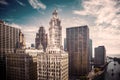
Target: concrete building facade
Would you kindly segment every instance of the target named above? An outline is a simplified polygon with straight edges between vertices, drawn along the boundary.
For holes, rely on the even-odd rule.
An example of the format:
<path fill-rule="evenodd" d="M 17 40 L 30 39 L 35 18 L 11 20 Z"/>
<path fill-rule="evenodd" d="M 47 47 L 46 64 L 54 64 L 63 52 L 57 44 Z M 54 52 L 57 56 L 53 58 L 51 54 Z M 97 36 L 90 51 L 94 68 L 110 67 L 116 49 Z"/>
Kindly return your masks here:
<path fill-rule="evenodd" d="M 35 75 L 30 73 L 32 73 L 35 72 L 31 70 L 33 70 L 32 64 L 33 66 L 33 62 L 32 57 L 26 54 L 7 54 L 6 57 L 6 72 L 7 70 L 6 75 L 7 80 L 36 80 L 33 76 Z"/>
<path fill-rule="evenodd" d="M 38 73 L 38 80 L 68 80 L 68 55 L 67 54 L 62 52 L 61 55 L 58 51 L 58 53 L 47 53 L 39 54 L 38 57 L 38 65 L 37 63 L 38 69 L 37 67 Z"/>
<path fill-rule="evenodd" d="M 31 49 L 17 49 L 15 53 L 13 54 L 6 54 L 6 77 L 7 79 L 5 80 L 37 80 L 37 55 L 42 53 L 43 51 Z"/>
<path fill-rule="evenodd" d="M 19 43 L 20 43 L 20 34 L 22 34 L 20 29 L 16 28 L 10 26 L 5 24 L 5 23 L 1 21 L 0 24 L 0 51 L 2 52 L 6 52 L 4 51 L 9 52 L 11 52 L 12 51 L 13 53 L 15 48 L 19 48 L 20 47 Z M 22 36 L 21 38 L 22 39 Z M 22 41 L 22 40 L 21 40 L 21 41 Z"/>
<path fill-rule="evenodd" d="M 78 26 L 74 27 L 68 28 L 67 27 L 66 32 L 67 48 L 67 49 L 69 56 L 69 76 L 71 80 L 73 77 L 73 80 L 75 79 L 79 79 L 81 77 L 79 76 L 86 75 L 88 73 L 89 69 L 89 30 L 88 26 Z"/>

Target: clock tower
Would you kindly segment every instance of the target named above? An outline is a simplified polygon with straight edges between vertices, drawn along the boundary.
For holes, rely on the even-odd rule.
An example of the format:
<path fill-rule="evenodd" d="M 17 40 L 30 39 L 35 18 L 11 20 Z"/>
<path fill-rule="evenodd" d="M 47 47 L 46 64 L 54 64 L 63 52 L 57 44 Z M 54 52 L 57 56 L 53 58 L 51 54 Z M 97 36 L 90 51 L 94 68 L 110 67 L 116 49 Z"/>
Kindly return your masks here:
<path fill-rule="evenodd" d="M 49 45 L 53 48 L 57 48 L 61 49 L 62 43 L 62 31 L 61 20 L 59 19 L 57 10 L 54 10 L 53 14 L 52 12 L 52 17 L 49 23 L 50 27 L 49 28 L 49 37 L 50 41 L 49 39 Z"/>

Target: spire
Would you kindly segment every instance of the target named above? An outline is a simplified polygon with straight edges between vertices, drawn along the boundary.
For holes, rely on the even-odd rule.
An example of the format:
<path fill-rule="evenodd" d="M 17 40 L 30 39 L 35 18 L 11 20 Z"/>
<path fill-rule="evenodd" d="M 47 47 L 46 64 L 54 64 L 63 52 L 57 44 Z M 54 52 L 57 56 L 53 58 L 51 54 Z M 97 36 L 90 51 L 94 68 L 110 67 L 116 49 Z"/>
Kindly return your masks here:
<path fill-rule="evenodd" d="M 58 17 L 58 13 L 56 9 L 55 9 L 53 13 L 52 14 L 54 18 L 57 18 Z"/>
<path fill-rule="evenodd" d="M 53 13 L 51 14 L 56 15 L 58 14 L 58 13 L 56 9 L 55 9 Z"/>

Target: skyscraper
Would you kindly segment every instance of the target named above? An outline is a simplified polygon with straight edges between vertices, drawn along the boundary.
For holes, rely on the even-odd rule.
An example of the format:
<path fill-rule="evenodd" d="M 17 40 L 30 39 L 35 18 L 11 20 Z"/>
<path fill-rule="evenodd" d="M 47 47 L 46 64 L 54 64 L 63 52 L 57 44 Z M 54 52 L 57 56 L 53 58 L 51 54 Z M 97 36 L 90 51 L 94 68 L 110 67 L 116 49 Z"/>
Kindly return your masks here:
<path fill-rule="evenodd" d="M 69 74 L 70 78 L 80 79 L 78 78 L 82 75 L 83 75 L 87 74 L 89 69 L 89 31 L 88 26 L 78 26 L 76 27 L 67 28 L 66 31 L 66 35 L 67 45 L 67 49 L 69 56 Z"/>
<path fill-rule="evenodd" d="M 62 35 L 61 30 L 62 32 L 62 26 L 61 28 L 60 22 L 57 11 L 55 10 L 52 15 L 53 15 L 52 19 L 50 21 L 49 36 L 48 45 L 46 50 L 47 51 L 42 54 L 39 54 L 37 60 L 38 58 L 38 64 L 37 62 L 38 70 L 37 68 L 38 72 L 38 80 L 68 80 L 68 56 L 67 52 L 65 52 L 62 48 Z"/>
<path fill-rule="evenodd" d="M 59 19 L 57 11 L 55 10 L 52 14 L 52 19 L 51 19 L 49 24 L 50 24 L 49 32 L 49 36 L 50 40 L 49 38 L 50 42 L 50 45 L 53 45 L 51 47 L 55 46 L 59 48 L 61 47 L 62 43 L 62 28 L 60 19 Z"/>
<path fill-rule="evenodd" d="M 20 43 L 21 45 L 24 39 L 24 36 L 21 31 L 20 29 L 16 28 L 10 26 L 5 24 L 4 22 L 0 21 L 0 51 L 3 52 L 11 52 L 12 51 L 13 52 L 15 48 L 19 48 L 20 47 Z"/>
<path fill-rule="evenodd" d="M 13 27 L 10 26 L 5 24 L 5 22 L 0 20 L 0 72 L 1 76 L 5 77 L 5 71 L 6 73 L 5 68 L 5 61 L 6 63 L 5 59 L 6 61 L 5 56 L 7 53 L 14 53 L 14 51 L 16 48 L 20 48 L 22 44 L 22 47 L 24 45 L 25 46 L 24 40 L 24 36 L 21 31 L 20 29 Z"/>
<path fill-rule="evenodd" d="M 101 66 L 105 64 L 106 55 L 106 51 L 104 46 L 99 46 L 95 48 L 95 60 L 94 58 L 95 67 L 97 67 Z"/>
<path fill-rule="evenodd" d="M 44 49 L 44 52 L 46 50 L 47 46 L 47 35 L 43 26 L 41 26 L 38 31 L 38 33 L 36 33 L 35 43 L 35 47 L 37 50 L 39 46 L 41 43 Z"/>

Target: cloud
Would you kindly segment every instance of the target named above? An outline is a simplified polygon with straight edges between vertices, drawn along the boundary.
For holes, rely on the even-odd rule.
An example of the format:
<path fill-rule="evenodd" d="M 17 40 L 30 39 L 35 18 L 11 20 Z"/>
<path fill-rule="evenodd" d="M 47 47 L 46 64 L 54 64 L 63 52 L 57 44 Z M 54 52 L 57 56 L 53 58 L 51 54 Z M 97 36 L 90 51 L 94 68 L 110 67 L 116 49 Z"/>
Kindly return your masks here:
<path fill-rule="evenodd" d="M 38 10 L 41 9 L 46 9 L 46 5 L 41 2 L 42 1 L 34 0 L 28 0 L 30 4 L 33 8 Z"/>
<path fill-rule="evenodd" d="M 18 28 L 20 29 L 23 28 L 19 25 L 14 23 L 5 23 L 8 25 L 12 27 Z"/>
<path fill-rule="evenodd" d="M 74 14 L 83 15 L 87 15 L 87 12 L 86 11 L 82 11 L 74 10 L 73 12 Z"/>
<path fill-rule="evenodd" d="M 90 30 L 90 36 L 93 40 L 94 47 L 95 46 L 103 45 L 104 44 L 106 48 L 108 54 L 114 53 L 118 54 L 120 51 L 120 23 L 119 24 L 120 18 L 120 0 L 87 0 L 82 2 L 83 9 L 81 10 L 74 10 L 73 13 L 74 14 L 81 16 L 83 16 L 87 18 L 87 20 Z M 93 20 L 89 22 L 90 19 L 93 19 L 87 16 L 95 17 L 94 18 Z M 84 18 L 83 21 L 85 20 Z M 90 24 L 95 24 L 93 25 Z"/>
<path fill-rule="evenodd" d="M 93 0 L 87 0 L 89 1 L 84 1 L 82 5 L 83 5 L 84 9 L 85 10 L 74 10 L 73 12 L 74 14 L 83 15 L 88 15 L 93 16 L 97 18 L 95 22 L 98 26 L 99 25 L 103 24 L 103 23 L 112 25 L 113 26 L 119 26 L 120 24 L 119 25 L 120 15 L 116 13 L 120 13 L 120 7 L 116 7 L 120 5 L 117 5 L 117 2 L 118 4 L 117 0 L 116 1 L 116 2 L 112 0 L 95 0 L 97 1 Z M 118 0 L 119 2 L 120 4 L 120 0 Z"/>
<path fill-rule="evenodd" d="M 26 5 L 18 0 L 16 0 L 18 4 L 22 5 L 20 6 L 24 6 Z"/>
<path fill-rule="evenodd" d="M 5 0 L 0 0 L 0 4 L 7 5 L 8 5 L 8 2 Z"/>

